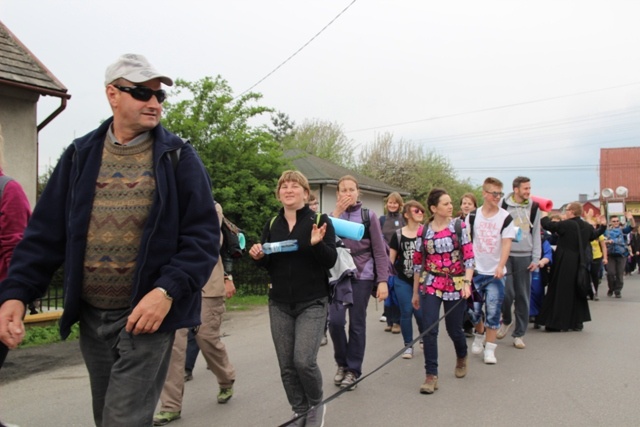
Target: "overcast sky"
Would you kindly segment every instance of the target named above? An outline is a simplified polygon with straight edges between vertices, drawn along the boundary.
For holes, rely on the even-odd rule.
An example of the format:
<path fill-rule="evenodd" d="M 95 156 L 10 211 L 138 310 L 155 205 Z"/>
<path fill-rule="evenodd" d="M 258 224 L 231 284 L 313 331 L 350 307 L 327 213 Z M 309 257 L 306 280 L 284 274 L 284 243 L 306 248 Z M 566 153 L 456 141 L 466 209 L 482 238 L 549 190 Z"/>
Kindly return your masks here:
<path fill-rule="evenodd" d="M 238 95 L 253 86 L 303 46 L 336 17 L 335 21 L 297 54 L 252 90 L 263 94 L 262 104 L 286 113 L 297 123 L 313 118 L 339 123 L 359 147 L 373 140 L 377 133 L 390 132 L 394 138 L 417 142 L 447 157 L 462 179 L 468 177 L 477 185 L 488 175 L 502 179 L 507 190 L 516 174 L 532 178 L 533 194 L 553 199 L 555 206 L 577 199 L 580 192 L 592 196 L 600 190 L 597 166 L 601 148 L 638 146 L 640 141 L 640 1 L 526 1 L 322 0 L 148 1 L 0 0 L 0 19 L 40 59 L 73 95 L 66 110 L 40 133 L 40 165 L 53 163 L 72 139 L 88 132 L 110 115 L 103 88 L 104 69 L 122 53 L 143 53 L 162 73 L 190 80 L 221 74 Z M 57 107 L 60 101 L 47 99 L 39 105 L 39 122 Z"/>

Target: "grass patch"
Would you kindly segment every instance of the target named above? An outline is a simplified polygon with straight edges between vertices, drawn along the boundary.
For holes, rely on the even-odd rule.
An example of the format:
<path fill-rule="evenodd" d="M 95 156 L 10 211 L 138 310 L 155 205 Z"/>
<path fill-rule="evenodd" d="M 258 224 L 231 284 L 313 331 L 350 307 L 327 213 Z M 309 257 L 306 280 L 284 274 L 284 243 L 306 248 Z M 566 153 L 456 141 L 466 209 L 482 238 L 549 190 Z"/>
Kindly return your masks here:
<path fill-rule="evenodd" d="M 246 294 L 239 292 L 230 299 L 226 300 L 226 305 L 227 311 L 243 311 L 248 310 L 257 306 L 266 306 L 268 303 L 268 295 L 252 295 Z"/>
<path fill-rule="evenodd" d="M 48 326 L 37 326 L 26 328 L 24 339 L 20 345 L 20 348 L 32 347 L 54 343 L 62 341 L 60 337 L 59 329 L 59 325 L 52 325 Z M 71 329 L 71 333 L 66 341 L 79 339 L 79 326 L 76 322 Z"/>

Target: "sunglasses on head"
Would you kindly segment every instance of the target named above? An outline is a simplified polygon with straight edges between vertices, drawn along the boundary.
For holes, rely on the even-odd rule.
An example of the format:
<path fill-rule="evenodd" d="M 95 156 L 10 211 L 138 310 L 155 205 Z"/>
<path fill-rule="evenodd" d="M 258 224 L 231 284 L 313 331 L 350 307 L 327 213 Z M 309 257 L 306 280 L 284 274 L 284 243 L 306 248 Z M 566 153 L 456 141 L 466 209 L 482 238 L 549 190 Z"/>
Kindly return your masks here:
<path fill-rule="evenodd" d="M 416 207 L 412 207 L 414 208 L 411 208 L 411 210 L 414 214 L 418 214 L 420 213 L 424 214 L 424 211 L 421 209 Z"/>
<path fill-rule="evenodd" d="M 166 98 L 166 92 L 163 90 L 154 90 L 148 87 L 144 86 L 135 86 L 129 87 L 117 85 L 112 85 L 116 88 L 121 91 L 129 94 L 135 99 L 141 101 L 148 101 L 155 95 L 159 103 L 162 103 Z"/>

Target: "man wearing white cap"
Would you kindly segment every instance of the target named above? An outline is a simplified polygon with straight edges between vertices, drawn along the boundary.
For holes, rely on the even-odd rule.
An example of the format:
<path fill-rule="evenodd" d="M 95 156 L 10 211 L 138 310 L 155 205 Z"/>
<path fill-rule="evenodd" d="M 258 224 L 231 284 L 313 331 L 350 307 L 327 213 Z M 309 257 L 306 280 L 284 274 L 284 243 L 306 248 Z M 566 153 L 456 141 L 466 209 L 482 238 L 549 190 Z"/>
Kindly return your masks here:
<path fill-rule="evenodd" d="M 168 366 L 175 330 L 200 324 L 201 289 L 209 277 L 218 257 L 219 229 L 208 175 L 193 148 L 159 124 L 166 94 L 160 85 L 173 85 L 172 79 L 157 72 L 142 55 L 126 54 L 107 68 L 105 82 L 107 98 L 114 115 L 93 131 L 73 142 L 62 155 L 34 211 L 21 245 L 16 248 L 7 279 L 0 283 L 0 340 L 14 349 L 24 338 L 23 318 L 25 305 L 44 294 L 54 272 L 64 263 L 64 310 L 60 323 L 60 335 L 66 339 L 73 323 L 80 323 L 80 347 L 89 373 L 95 426 L 150 426 Z"/>

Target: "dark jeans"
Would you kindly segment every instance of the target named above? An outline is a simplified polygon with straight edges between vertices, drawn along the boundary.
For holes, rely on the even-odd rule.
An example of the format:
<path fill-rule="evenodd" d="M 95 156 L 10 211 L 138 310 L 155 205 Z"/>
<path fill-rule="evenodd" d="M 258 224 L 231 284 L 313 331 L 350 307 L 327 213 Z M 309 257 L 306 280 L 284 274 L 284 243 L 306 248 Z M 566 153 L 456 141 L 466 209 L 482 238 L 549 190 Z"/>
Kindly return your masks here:
<path fill-rule="evenodd" d="M 609 291 L 613 292 L 619 295 L 623 287 L 623 280 L 626 262 L 626 257 L 622 256 L 609 255 L 608 259 L 608 263 L 606 267 L 607 273 L 607 278 Z"/>
<path fill-rule="evenodd" d="M 368 304 L 374 284 L 374 280 L 352 280 L 353 298 L 353 306 L 349 307 L 344 306 L 341 302 L 335 301 L 329 306 L 329 330 L 334 347 L 334 357 L 338 366 L 343 367 L 348 371 L 353 372 L 357 378 L 361 376 L 366 343 L 366 314 Z M 345 329 L 346 323 L 346 314 L 349 310 L 349 324 L 348 337 Z"/>
<path fill-rule="evenodd" d="M 600 279 L 600 275 L 602 267 L 602 263 L 603 259 L 602 258 L 598 258 L 591 261 L 590 267 L 590 273 L 593 290 L 597 295 Z"/>
<path fill-rule="evenodd" d="M 197 343 L 195 336 L 196 335 L 192 327 L 189 331 L 188 336 L 186 353 L 185 366 L 185 370 L 189 371 L 193 371 L 200 349 Z"/>
<path fill-rule="evenodd" d="M 270 301 L 269 308 L 271 332 L 279 364 L 282 382 L 289 402 L 294 412 L 299 414 L 307 411 L 310 406 L 314 406 L 321 402 L 323 397 L 322 376 L 317 361 L 317 356 L 324 331 L 327 314 L 328 297 L 317 300 L 293 304 L 281 303 Z"/>
<path fill-rule="evenodd" d="M 420 298 L 420 304 L 423 315 L 423 324 L 426 330 L 433 325 L 435 326 L 424 336 L 424 346 L 425 368 L 427 374 L 438 375 L 438 339 L 439 325 L 438 320 L 440 316 L 440 306 L 444 305 L 445 312 L 451 311 L 445 318 L 446 330 L 454 345 L 457 358 L 463 358 L 467 356 L 467 344 L 464 333 L 461 327 L 464 314 L 467 306 L 466 301 L 451 301 L 443 300 L 435 295 L 423 294 Z"/>
<path fill-rule="evenodd" d="M 9 349 L 4 344 L 0 342 L 0 368 L 2 368 L 2 366 L 8 354 Z"/>
<path fill-rule="evenodd" d="M 80 348 L 88 370 L 92 394 L 94 421 L 97 427 L 118 427 L 151 426 L 154 413 L 167 372 L 175 331 L 135 335 L 126 332 L 124 328 L 131 310 L 102 310 L 83 304 L 80 311 Z"/>
<path fill-rule="evenodd" d="M 383 314 L 386 318 L 386 322 L 388 326 L 392 326 L 394 324 L 400 324 L 400 318 L 401 314 L 400 309 L 397 305 L 392 305 L 388 306 L 384 305 L 384 309 Z"/>

